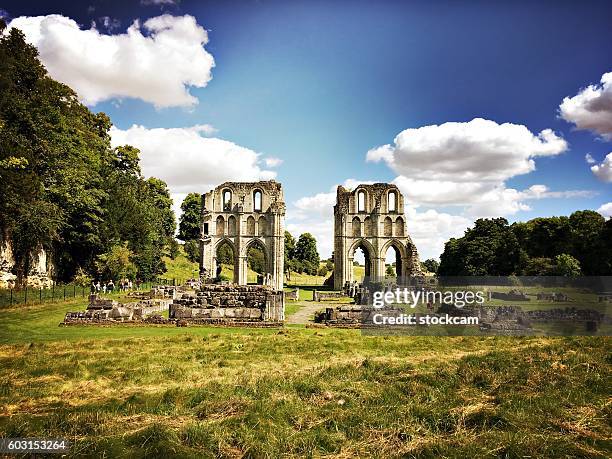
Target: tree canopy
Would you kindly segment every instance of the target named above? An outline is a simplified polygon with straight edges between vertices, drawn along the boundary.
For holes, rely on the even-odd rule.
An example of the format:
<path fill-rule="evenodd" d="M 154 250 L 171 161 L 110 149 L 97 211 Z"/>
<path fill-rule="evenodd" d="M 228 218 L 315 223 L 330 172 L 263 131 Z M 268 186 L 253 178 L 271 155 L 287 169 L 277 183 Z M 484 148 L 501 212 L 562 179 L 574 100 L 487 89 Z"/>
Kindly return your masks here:
<path fill-rule="evenodd" d="M 126 246 L 133 254 L 133 261 L 141 278 L 150 278 L 163 272 L 162 252 L 175 231 L 175 219 L 171 207 L 172 202 L 166 183 L 156 178 L 144 179 L 139 166 L 139 150 L 130 146 L 110 148 L 110 120 L 105 113 L 93 113 L 79 101 L 75 92 L 67 86 L 50 78 L 38 58 L 37 49 L 26 43 L 22 32 L 14 27 L 8 34 L 0 36 L 0 184 L 0 236 L 12 243 L 15 260 L 15 272 L 20 280 L 27 276 L 31 259 L 42 249 L 46 250 L 56 269 L 55 275 L 59 281 L 70 281 L 80 269 L 99 275 L 96 262 L 99 256 L 118 246 Z"/>
<path fill-rule="evenodd" d="M 476 220 L 474 227 L 467 230 L 462 238 L 451 238 L 446 244 L 437 273 L 444 276 L 483 275 L 555 275 L 574 276 L 579 274 L 590 275 L 609 275 L 612 271 L 612 219 L 605 220 L 599 213 L 589 210 L 573 212 L 569 217 L 558 217 L 538 218 L 525 222 L 519 222 L 509 225 L 505 218 Z"/>

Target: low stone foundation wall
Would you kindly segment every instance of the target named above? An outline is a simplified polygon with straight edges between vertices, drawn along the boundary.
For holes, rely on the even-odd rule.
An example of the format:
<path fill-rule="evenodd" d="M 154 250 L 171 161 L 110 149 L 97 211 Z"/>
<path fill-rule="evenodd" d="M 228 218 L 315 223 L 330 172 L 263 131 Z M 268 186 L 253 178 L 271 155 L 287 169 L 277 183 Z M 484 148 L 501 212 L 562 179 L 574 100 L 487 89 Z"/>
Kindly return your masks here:
<path fill-rule="evenodd" d="M 285 298 L 285 300 L 291 300 L 295 301 L 299 300 L 299 288 L 296 288 L 296 289 L 284 292 Z"/>
<path fill-rule="evenodd" d="M 339 292 L 321 291 L 313 290 L 313 296 L 312 300 L 316 302 L 326 301 L 331 300 L 337 300 L 347 298 L 347 295 L 343 292 Z"/>
<path fill-rule="evenodd" d="M 274 290 L 270 287 L 258 285 L 233 285 L 204 284 L 198 293 L 183 293 L 179 299 L 175 299 L 170 308 L 170 318 L 185 319 L 225 319 L 229 321 L 235 320 L 256 321 L 284 321 L 284 292 Z"/>
<path fill-rule="evenodd" d="M 120 303 L 115 300 L 100 297 L 96 294 L 89 295 L 89 303 L 85 312 L 68 312 L 65 317 L 64 322 L 85 321 L 98 321 L 107 320 L 122 321 L 141 320 L 145 319 L 148 315 L 169 310 L 172 299 L 150 299 L 127 303 Z"/>

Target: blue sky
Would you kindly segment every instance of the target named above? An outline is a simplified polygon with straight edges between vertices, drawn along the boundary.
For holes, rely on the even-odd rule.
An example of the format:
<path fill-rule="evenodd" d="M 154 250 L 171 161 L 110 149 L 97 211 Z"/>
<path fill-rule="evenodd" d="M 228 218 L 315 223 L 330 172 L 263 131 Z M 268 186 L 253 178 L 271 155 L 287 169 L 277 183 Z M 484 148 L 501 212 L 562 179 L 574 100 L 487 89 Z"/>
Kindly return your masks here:
<path fill-rule="evenodd" d="M 184 128 L 208 123 L 218 130 L 213 136 L 283 162 L 273 169 L 284 186 L 289 228 L 298 232 L 316 226 L 322 234 L 329 226 L 321 207 L 329 204 L 329 196 L 303 200 L 321 194 L 328 194 L 334 185 L 348 180 L 393 181 L 403 172 L 386 161 L 366 161 L 367 151 L 392 142 L 405 129 L 455 122 L 466 123 L 475 118 L 524 126 L 535 135 L 548 128 L 568 143 L 563 152 L 534 159 L 536 170 L 499 179 L 505 188 L 523 191 L 536 184 L 546 186 L 549 191 L 582 191 L 562 197 L 531 199 L 517 211 L 499 211 L 511 221 L 551 215 L 567 215 L 576 209 L 597 209 L 611 201 L 610 184 L 594 175 L 584 158 L 588 152 L 598 165 L 612 149 L 611 142 L 600 132 L 581 130 L 558 115 L 563 98 L 576 96 L 582 88 L 598 84 L 605 73 L 612 71 L 612 2 L 482 2 L 341 2 L 232 1 L 143 4 L 137 1 L 45 2 L 18 1 L 1 4 L 11 18 L 57 14 L 71 19 L 87 30 L 95 20 L 97 30 L 106 35 L 122 35 L 135 19 L 145 20 L 164 14 L 195 17 L 197 24 L 209 32 L 205 49 L 215 60 L 211 80 L 203 87 L 185 86 L 198 105 L 162 108 L 139 98 L 117 97 L 90 105 L 93 110 L 107 112 L 119 130 L 128 130 L 134 123 L 149 128 Z M 443 201 L 428 204 L 414 200 L 416 243 L 425 256 L 436 256 L 445 236 L 459 234 L 475 216 L 466 209 L 471 203 Z M 439 241 L 427 240 L 431 228 L 440 230 Z M 105 16 L 110 19 L 111 28 L 103 26 Z M 439 214 L 451 216 L 436 223 Z M 412 156 L 414 169 L 421 167 Z M 427 210 L 431 218 L 422 220 Z"/>

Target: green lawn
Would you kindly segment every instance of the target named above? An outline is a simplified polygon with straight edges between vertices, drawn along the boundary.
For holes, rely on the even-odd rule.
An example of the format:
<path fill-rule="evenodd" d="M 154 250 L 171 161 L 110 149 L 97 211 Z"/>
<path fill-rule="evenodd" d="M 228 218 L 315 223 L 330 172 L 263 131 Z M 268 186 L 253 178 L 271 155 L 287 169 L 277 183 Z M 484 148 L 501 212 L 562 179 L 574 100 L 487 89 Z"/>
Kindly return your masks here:
<path fill-rule="evenodd" d="M 246 457 L 360 456 L 395 457 L 610 457 L 611 338 L 411 337 L 363 337 L 359 331 L 295 327 L 283 329 L 245 329 L 204 327 L 57 327 L 66 310 L 80 310 L 84 305 L 75 303 L 0 310 L 0 437 L 64 437 L 76 443 L 69 454 L 105 457 Z"/>

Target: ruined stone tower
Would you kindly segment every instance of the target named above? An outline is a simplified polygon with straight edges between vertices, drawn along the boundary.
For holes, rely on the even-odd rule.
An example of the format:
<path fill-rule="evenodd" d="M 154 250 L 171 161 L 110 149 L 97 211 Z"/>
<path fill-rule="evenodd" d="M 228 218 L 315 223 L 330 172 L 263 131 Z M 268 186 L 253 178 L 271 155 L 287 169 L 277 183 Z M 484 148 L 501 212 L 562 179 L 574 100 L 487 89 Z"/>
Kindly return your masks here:
<path fill-rule="evenodd" d="M 396 253 L 396 268 L 397 282 L 401 283 L 410 276 L 421 274 L 420 264 L 416 248 L 407 232 L 404 210 L 404 199 L 397 186 L 385 183 L 378 183 L 370 185 L 362 184 L 351 190 L 338 185 L 336 203 L 334 210 L 334 288 L 339 291 L 347 281 L 353 281 L 353 262 L 356 249 L 361 248 L 365 257 L 365 277 L 371 280 L 381 280 L 385 275 L 385 261 L 387 250 L 392 246 Z"/>
<path fill-rule="evenodd" d="M 218 266 L 217 257 L 219 248 L 225 244 L 232 250 L 234 261 L 234 283 L 247 285 L 247 260 L 249 248 L 257 246 L 263 251 L 265 269 L 264 284 L 269 285 L 278 290 L 283 289 L 284 263 L 284 226 L 285 206 L 281 184 L 275 181 L 261 181 L 257 182 L 226 182 L 202 196 L 202 209 L 200 278 L 205 279 L 212 279 L 216 277 Z"/>

